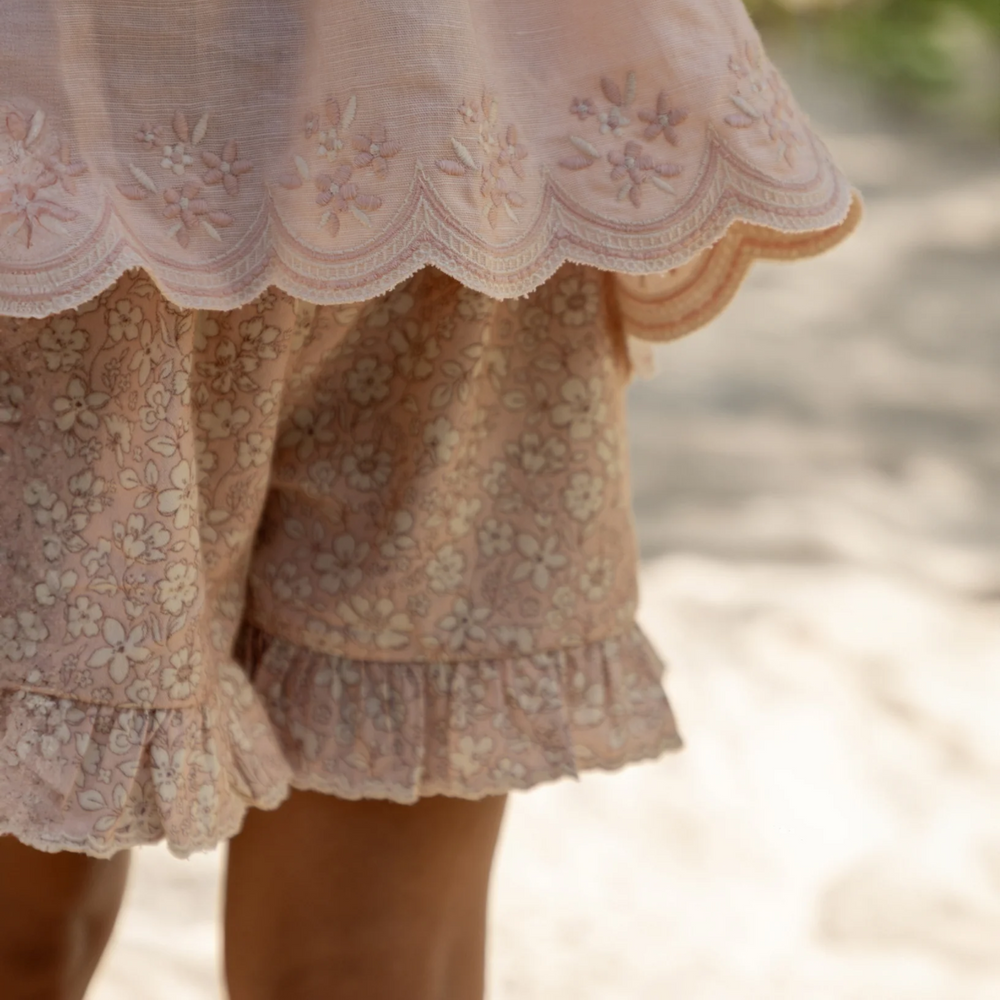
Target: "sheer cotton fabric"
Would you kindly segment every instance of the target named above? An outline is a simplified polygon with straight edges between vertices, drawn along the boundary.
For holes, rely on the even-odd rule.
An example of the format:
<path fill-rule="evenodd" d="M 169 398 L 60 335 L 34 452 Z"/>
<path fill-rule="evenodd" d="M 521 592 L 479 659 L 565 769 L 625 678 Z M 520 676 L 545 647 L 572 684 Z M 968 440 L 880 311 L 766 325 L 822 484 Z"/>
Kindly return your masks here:
<path fill-rule="evenodd" d="M 817 252 L 850 230 L 853 193 L 768 59 L 740 0 L 588 0 L 568 6 L 563 0 L 228 0 L 131 3 L 124 0 L 7 0 L 0 11 L 0 314 L 41 317 L 85 302 L 137 264 L 145 268 L 169 301 L 188 308 L 228 309 L 249 301 L 270 284 L 311 303 L 355 302 L 383 293 L 428 262 L 491 297 L 523 296 L 569 259 L 620 273 L 626 298 L 644 300 L 643 316 L 629 331 L 654 340 L 674 336 L 721 308 L 745 270 L 714 267 L 683 303 L 698 301 L 697 317 L 674 297 L 678 279 L 664 273 L 719 248 L 726 262 L 770 255 L 797 256 Z M 752 238 L 761 229 L 778 240 Z"/>

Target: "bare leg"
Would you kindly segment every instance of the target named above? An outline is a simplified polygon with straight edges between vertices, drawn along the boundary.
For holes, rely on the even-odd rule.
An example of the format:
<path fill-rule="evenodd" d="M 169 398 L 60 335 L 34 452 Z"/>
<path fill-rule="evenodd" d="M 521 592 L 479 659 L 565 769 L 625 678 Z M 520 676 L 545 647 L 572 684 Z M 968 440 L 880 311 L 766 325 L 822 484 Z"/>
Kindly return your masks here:
<path fill-rule="evenodd" d="M 275 812 L 252 811 L 229 847 L 225 913 L 225 962 L 231 1000 L 481 1000 L 483 993 L 487 893 L 491 864 L 505 802 L 503 795 L 475 802 L 432 796 L 410 806 L 374 801 L 347 801 L 312 792 L 296 792 Z"/>
<path fill-rule="evenodd" d="M 11 836 L 0 836 L 0 995 L 5 1000 L 81 1000 L 106 946 L 115 922 L 127 880 L 129 856 L 127 850 L 106 861 L 68 852 L 44 853 L 25 846 Z"/>

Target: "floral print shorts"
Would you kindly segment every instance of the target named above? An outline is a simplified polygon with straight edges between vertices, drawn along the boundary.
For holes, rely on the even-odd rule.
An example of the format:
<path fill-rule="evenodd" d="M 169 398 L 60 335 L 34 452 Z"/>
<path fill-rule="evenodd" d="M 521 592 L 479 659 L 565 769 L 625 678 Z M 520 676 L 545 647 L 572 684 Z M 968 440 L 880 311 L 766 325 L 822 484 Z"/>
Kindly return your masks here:
<path fill-rule="evenodd" d="M 636 625 L 636 553 L 630 501 L 623 405 L 628 378 L 608 333 L 606 283 L 591 267 L 567 264 L 525 299 L 494 301 L 429 266 L 376 299 L 349 306 L 313 306 L 272 290 L 228 313 L 177 308 L 137 269 L 81 309 L 32 320 L 0 319 L 0 830 L 42 849 L 83 851 L 98 856 L 163 838 L 178 855 L 213 845 L 237 831 L 248 806 L 274 808 L 294 786 L 351 798 L 480 797 L 658 754 L 681 743 L 660 682 L 661 664 Z"/>

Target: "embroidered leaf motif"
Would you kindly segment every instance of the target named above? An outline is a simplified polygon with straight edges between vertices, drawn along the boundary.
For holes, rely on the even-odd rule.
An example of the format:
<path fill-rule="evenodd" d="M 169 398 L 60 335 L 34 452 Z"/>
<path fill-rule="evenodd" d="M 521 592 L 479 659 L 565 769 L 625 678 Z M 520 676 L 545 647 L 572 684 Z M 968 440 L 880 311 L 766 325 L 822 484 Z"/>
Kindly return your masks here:
<path fill-rule="evenodd" d="M 627 106 L 631 104 L 635 96 L 636 90 L 636 75 L 634 71 L 629 71 L 626 81 L 626 89 L 624 97 L 623 105 Z"/>
<path fill-rule="evenodd" d="M 349 207 L 350 212 L 366 226 L 371 227 L 372 223 L 370 217 L 358 207 L 356 203 L 352 202 Z"/>
<path fill-rule="evenodd" d="M 149 197 L 150 192 L 144 187 L 138 184 L 118 184 L 117 188 L 126 198 L 136 201 L 143 200 Z"/>
<path fill-rule="evenodd" d="M 158 189 L 155 183 L 149 175 L 144 172 L 141 168 L 134 164 L 129 164 L 129 170 L 133 177 L 147 190 L 152 193 L 157 193 Z"/>
<path fill-rule="evenodd" d="M 738 94 L 735 94 L 730 96 L 733 102 L 745 115 L 753 120 L 759 120 L 762 116 L 760 112 L 751 104 Z"/>
<path fill-rule="evenodd" d="M 45 120 L 45 116 L 41 109 L 37 109 L 32 116 L 30 123 L 30 127 L 24 142 L 25 146 L 30 146 L 38 137 L 42 129 Z"/>
<path fill-rule="evenodd" d="M 676 194 L 676 191 L 670 183 L 661 176 L 655 174 L 650 177 L 651 182 L 660 189 L 671 194 Z"/>
<path fill-rule="evenodd" d="M 746 128 L 755 124 L 755 119 L 742 114 L 732 114 L 726 116 L 724 120 L 728 125 L 738 128 Z"/>
<path fill-rule="evenodd" d="M 28 130 L 27 124 L 22 116 L 16 112 L 10 112 L 6 117 L 6 127 L 8 132 L 15 141 L 22 141 L 26 138 Z"/>
<path fill-rule="evenodd" d="M 183 113 L 178 109 L 175 113 L 173 118 L 172 125 L 174 132 L 179 140 L 186 143 L 189 139 L 189 130 L 187 121 Z"/>
<path fill-rule="evenodd" d="M 382 199 L 374 194 L 366 193 L 362 193 L 355 196 L 354 201 L 359 208 L 368 211 L 374 211 L 381 207 Z"/>
<path fill-rule="evenodd" d="M 466 168 L 463 164 L 454 160 L 442 159 L 435 162 L 438 168 L 447 174 L 454 176 L 464 176 L 466 172 Z"/>
<path fill-rule="evenodd" d="M 587 156 L 597 159 L 600 158 L 600 153 L 593 145 L 583 138 L 579 136 L 571 136 L 570 139 L 574 146 Z"/>
<path fill-rule="evenodd" d="M 356 114 L 357 104 L 357 100 L 356 95 L 351 95 L 343 114 L 342 125 L 343 129 L 348 129 L 353 122 Z"/>
<path fill-rule="evenodd" d="M 214 226 L 204 218 L 201 222 L 202 227 L 211 238 L 218 242 L 222 243 L 222 236 Z"/>
<path fill-rule="evenodd" d="M 207 111 L 201 117 L 196 125 L 191 138 L 192 144 L 197 145 L 203 139 L 206 134 L 209 116 Z"/>
<path fill-rule="evenodd" d="M 600 83 L 603 92 L 608 101 L 613 104 L 619 106 L 623 105 L 623 97 L 620 89 L 614 81 L 607 77 L 602 77 Z"/>
<path fill-rule="evenodd" d="M 452 137 L 451 142 L 456 155 L 459 161 L 467 167 L 474 170 L 478 169 L 478 165 L 468 149 L 456 138 Z"/>
<path fill-rule="evenodd" d="M 207 214 L 210 221 L 216 226 L 224 228 L 233 224 L 234 220 L 233 216 L 227 212 L 220 210 L 210 210 Z"/>
<path fill-rule="evenodd" d="M 576 154 L 562 159 L 558 162 L 562 167 L 573 170 L 580 170 L 591 166 L 597 161 L 581 154 Z"/>

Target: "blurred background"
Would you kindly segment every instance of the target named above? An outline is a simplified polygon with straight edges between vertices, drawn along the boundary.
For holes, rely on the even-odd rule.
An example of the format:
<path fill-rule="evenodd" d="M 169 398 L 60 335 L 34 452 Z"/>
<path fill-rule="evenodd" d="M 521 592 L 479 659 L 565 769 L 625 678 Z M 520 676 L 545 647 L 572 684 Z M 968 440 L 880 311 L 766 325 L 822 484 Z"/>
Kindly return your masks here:
<path fill-rule="evenodd" d="M 635 511 L 643 552 L 642 621 L 670 664 L 667 682 L 688 746 L 684 752 L 628 771 L 545 787 L 512 800 L 495 875 L 490 1000 L 998 1000 L 1000 992 L 1000 0 L 752 0 L 769 50 L 842 165 L 867 196 L 867 217 L 859 234 L 814 262 L 758 266 L 731 309 L 710 327 L 657 351 L 659 374 L 632 387 L 631 406 Z M 216 913 L 220 853 L 178 862 L 158 848 L 139 852 L 125 912 L 93 993 L 94 1000 L 215 1000 L 220 996 Z"/>

